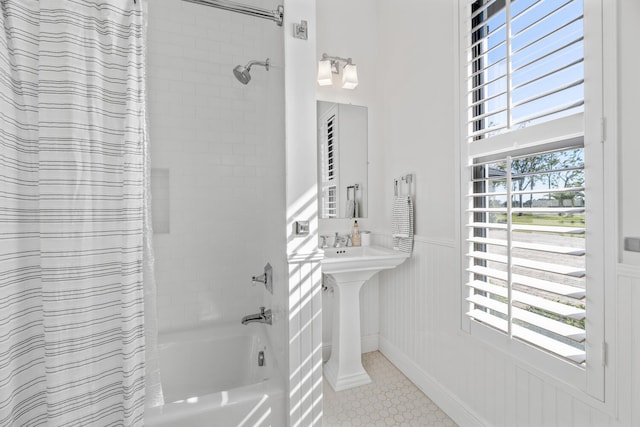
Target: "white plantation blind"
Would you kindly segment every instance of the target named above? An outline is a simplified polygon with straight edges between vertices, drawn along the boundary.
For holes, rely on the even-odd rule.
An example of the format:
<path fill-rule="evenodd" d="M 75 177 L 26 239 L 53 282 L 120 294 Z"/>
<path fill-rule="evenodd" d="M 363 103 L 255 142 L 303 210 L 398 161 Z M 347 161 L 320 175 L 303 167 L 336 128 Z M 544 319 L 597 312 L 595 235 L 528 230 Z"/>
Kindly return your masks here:
<path fill-rule="evenodd" d="M 464 161 L 469 170 L 466 210 L 467 219 L 466 314 L 469 319 L 580 367 L 586 366 L 587 356 L 587 262 L 587 238 L 584 124 L 584 8 L 582 0 L 476 0 L 468 2 L 467 28 L 466 133 L 468 145 Z"/>
<path fill-rule="evenodd" d="M 479 0 L 471 2 L 470 31 L 467 48 L 468 68 L 468 141 L 474 141 L 582 112 L 584 104 L 584 74 L 583 7 L 582 0 Z"/>
<path fill-rule="evenodd" d="M 503 158 L 473 165 L 472 186 L 474 190 L 469 196 L 468 222 L 468 289 L 469 317 L 504 332 L 515 339 L 519 339 L 577 364 L 586 362 L 585 344 L 586 292 L 585 240 L 584 151 L 582 146 L 523 156 Z"/>
<path fill-rule="evenodd" d="M 336 172 L 337 154 L 336 145 L 337 147 L 336 136 L 336 131 L 335 127 L 336 123 L 336 117 L 333 113 L 327 120 L 325 125 L 326 139 L 326 164 L 325 173 L 327 181 L 334 181 L 337 175 Z"/>
<path fill-rule="evenodd" d="M 320 126 L 320 148 L 322 192 L 321 201 L 322 218 L 336 218 L 338 213 L 338 183 L 339 144 L 337 130 L 337 117 L 334 107 L 329 112 L 323 116 Z"/>

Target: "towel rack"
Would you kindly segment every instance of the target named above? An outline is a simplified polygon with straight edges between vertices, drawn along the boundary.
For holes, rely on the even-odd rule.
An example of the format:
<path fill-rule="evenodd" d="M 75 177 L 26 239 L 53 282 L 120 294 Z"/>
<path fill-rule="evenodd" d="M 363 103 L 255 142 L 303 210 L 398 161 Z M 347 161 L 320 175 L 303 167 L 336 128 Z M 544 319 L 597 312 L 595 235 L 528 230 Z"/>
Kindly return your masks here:
<path fill-rule="evenodd" d="M 408 174 L 394 179 L 394 196 L 400 196 L 402 193 L 401 188 L 402 190 L 402 185 L 403 181 L 407 186 L 407 190 L 406 195 L 410 196 L 412 193 L 413 174 Z"/>
<path fill-rule="evenodd" d="M 347 200 L 351 200 L 350 196 L 349 198 L 350 190 L 353 190 L 353 200 L 356 200 L 356 191 L 360 190 L 359 189 L 359 184 L 353 184 L 355 185 L 347 186 Z"/>

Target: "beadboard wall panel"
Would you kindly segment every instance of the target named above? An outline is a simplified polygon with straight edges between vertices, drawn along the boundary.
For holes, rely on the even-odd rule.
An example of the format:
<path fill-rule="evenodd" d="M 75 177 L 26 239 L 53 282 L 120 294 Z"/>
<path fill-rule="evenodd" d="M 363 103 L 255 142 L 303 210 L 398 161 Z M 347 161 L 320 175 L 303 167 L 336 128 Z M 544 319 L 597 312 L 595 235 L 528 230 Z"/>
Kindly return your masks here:
<path fill-rule="evenodd" d="M 617 336 L 609 338 L 610 354 L 608 380 L 617 384 L 615 396 L 607 396 L 608 400 L 618 401 L 613 410 L 539 372 L 533 371 L 527 366 L 463 332 L 460 327 L 459 278 L 456 263 L 458 252 L 455 243 L 417 237 L 412 257 L 396 269 L 383 272 L 379 275 L 380 329 L 380 350 L 453 418 L 461 425 L 494 426 L 620 427 L 640 425 L 640 411 L 637 404 L 640 400 L 640 320 L 636 308 L 640 302 L 640 269 L 619 265 L 617 284 L 609 289 L 617 289 L 612 297 L 616 299 L 616 322 Z M 377 244 L 389 244 L 384 236 L 377 235 Z"/>
<path fill-rule="evenodd" d="M 640 315 L 638 311 L 638 304 L 640 304 L 640 267 L 634 267 L 626 265 L 618 265 L 617 297 L 617 337 L 618 347 L 615 352 L 610 358 L 610 363 L 615 363 L 618 373 L 618 412 L 622 421 L 626 421 L 630 427 L 640 425 Z"/>
<path fill-rule="evenodd" d="M 321 342 L 322 308 L 320 256 L 313 256 L 306 260 L 289 259 L 289 284 L 295 284 L 290 288 L 289 301 L 289 386 L 290 393 L 289 408 L 291 427 L 321 425 L 322 403 L 322 353 Z"/>

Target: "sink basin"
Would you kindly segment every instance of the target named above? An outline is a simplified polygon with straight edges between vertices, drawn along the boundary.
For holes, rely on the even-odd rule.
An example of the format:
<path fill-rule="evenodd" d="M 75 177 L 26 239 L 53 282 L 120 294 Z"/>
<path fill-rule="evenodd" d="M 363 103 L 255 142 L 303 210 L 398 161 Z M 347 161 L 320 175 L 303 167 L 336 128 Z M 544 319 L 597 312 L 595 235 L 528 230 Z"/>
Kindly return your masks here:
<path fill-rule="evenodd" d="M 328 248 L 324 250 L 325 257 L 321 262 L 322 272 L 331 275 L 335 280 L 335 295 L 336 299 L 333 314 L 332 350 L 330 358 L 324 368 L 324 374 L 328 382 L 334 390 L 339 391 L 359 386 L 372 382 L 362 365 L 361 356 L 360 317 L 359 292 L 364 283 L 381 270 L 394 268 L 409 258 L 410 254 L 382 247 L 367 246 L 358 247 Z"/>
<path fill-rule="evenodd" d="M 323 273 L 331 274 L 337 282 L 350 281 L 367 280 L 381 270 L 394 268 L 405 261 L 411 254 L 382 247 L 374 246 L 361 246 L 356 247 L 328 248 L 324 249 L 325 257 L 321 263 Z"/>

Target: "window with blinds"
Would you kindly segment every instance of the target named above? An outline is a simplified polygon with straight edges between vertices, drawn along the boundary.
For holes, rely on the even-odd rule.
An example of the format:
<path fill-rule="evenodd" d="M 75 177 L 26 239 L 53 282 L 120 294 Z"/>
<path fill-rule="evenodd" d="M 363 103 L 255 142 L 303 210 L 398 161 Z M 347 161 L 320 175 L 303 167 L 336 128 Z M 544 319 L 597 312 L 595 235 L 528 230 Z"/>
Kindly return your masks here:
<path fill-rule="evenodd" d="M 578 364 L 585 362 L 585 220 L 584 173 L 583 148 L 577 147 L 524 156 L 503 158 L 473 165 L 472 183 L 474 191 L 471 195 L 469 249 L 469 292 L 467 300 L 470 304 L 469 317 Z"/>
<path fill-rule="evenodd" d="M 329 113 L 323 117 L 320 129 L 321 135 L 320 134 L 321 178 L 321 211 L 322 218 L 337 218 L 338 200 L 338 156 L 337 117 L 333 109 Z"/>
<path fill-rule="evenodd" d="M 585 157 L 583 114 L 584 106 L 584 65 L 583 0 L 475 0 L 468 3 L 467 28 L 467 147 L 464 161 L 468 171 L 466 214 L 467 221 L 466 314 L 470 320 L 578 366 L 585 366 L 587 360 L 586 329 L 586 239 L 587 235 Z"/>
<path fill-rule="evenodd" d="M 470 42 L 469 50 L 470 70 L 468 79 L 470 127 L 469 139 L 476 140 L 566 116 L 582 111 L 584 102 L 583 37 L 583 0 L 516 0 L 478 0 L 471 3 Z"/>

